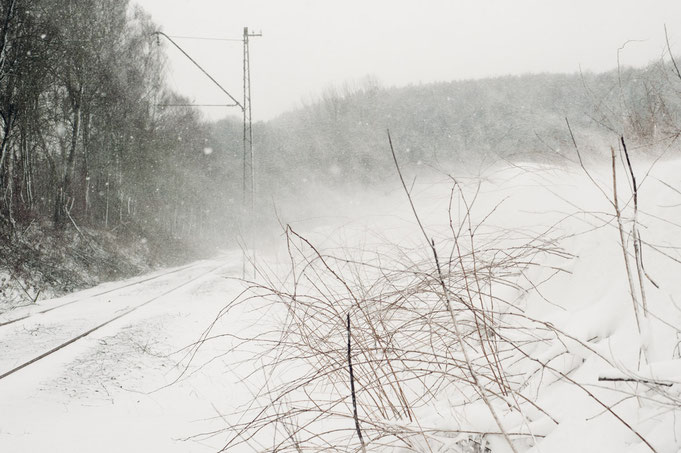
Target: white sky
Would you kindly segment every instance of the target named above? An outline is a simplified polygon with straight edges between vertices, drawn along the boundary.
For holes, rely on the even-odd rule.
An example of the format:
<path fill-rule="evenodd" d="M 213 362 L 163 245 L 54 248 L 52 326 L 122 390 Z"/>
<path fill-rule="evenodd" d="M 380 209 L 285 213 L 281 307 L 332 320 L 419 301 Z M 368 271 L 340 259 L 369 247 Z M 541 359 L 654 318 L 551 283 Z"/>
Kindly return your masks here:
<path fill-rule="evenodd" d="M 251 43 L 251 61 L 254 121 L 268 119 L 317 97 L 327 88 L 373 75 L 385 86 L 532 72 L 574 72 L 580 69 L 598 71 L 616 67 L 618 47 L 633 39 L 621 53 L 622 64 L 641 65 L 660 57 L 665 51 L 663 24 L 667 24 L 674 53 L 681 54 L 681 0 L 391 0 L 131 0 L 141 4 L 168 35 L 240 38 L 244 26 L 263 33 L 263 38 L 254 38 Z M 178 43 L 238 99 L 242 98 L 241 43 L 177 39 Z M 227 103 L 225 97 L 173 47 L 167 46 L 171 62 L 171 74 L 168 79 L 172 88 L 199 103 Z M 206 115 L 217 119 L 229 113 L 224 109 L 205 109 Z"/>

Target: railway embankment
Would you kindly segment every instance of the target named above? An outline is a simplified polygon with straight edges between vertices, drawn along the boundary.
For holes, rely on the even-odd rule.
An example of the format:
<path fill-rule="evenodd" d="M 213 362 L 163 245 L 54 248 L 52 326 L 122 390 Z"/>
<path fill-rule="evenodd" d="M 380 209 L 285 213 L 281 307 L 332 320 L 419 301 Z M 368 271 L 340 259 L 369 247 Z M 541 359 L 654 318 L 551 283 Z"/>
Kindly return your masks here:
<path fill-rule="evenodd" d="M 9 237 L 0 234 L 0 313 L 97 285 L 104 282 L 134 277 L 163 267 L 180 265 L 207 255 L 207 250 L 163 234 L 148 234 L 141 230 L 130 227 L 118 229 L 113 232 L 74 226 L 57 229 L 48 224 L 36 221 Z"/>

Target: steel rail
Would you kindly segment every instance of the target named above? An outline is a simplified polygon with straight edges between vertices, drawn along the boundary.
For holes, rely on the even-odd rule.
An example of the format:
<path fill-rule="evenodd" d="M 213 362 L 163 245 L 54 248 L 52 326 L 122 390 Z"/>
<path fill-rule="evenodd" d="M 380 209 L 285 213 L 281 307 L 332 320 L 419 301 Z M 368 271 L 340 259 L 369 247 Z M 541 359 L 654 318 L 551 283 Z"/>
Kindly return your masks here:
<path fill-rule="evenodd" d="M 229 264 L 223 264 L 214 268 L 209 271 L 191 279 L 166 291 L 159 295 L 147 300 L 140 304 L 131 308 L 84 332 L 33 358 L 1 374 L 0 379 L 1 380 L 39 361 L 78 341 L 79 340 L 88 336 L 94 332 L 116 321 L 153 302 L 212 273 L 219 269 L 227 266 Z"/>

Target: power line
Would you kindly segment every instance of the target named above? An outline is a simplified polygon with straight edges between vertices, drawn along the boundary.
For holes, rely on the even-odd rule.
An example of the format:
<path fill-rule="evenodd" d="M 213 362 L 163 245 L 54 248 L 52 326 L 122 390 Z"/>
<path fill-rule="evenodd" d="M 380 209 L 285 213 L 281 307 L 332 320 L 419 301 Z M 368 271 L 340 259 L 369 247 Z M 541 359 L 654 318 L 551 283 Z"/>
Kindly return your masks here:
<path fill-rule="evenodd" d="M 244 111 L 244 107 L 224 88 L 201 66 L 183 49 L 171 38 L 163 32 L 156 31 L 151 34 L 156 35 L 158 40 L 158 36 L 163 36 L 167 39 L 199 69 L 219 88 L 239 107 Z"/>
<path fill-rule="evenodd" d="M 254 278 L 256 277 L 255 256 L 255 240 L 254 229 L 256 184 L 255 179 L 255 166 L 253 144 L 251 93 L 250 57 L 249 38 L 262 36 L 262 33 L 249 33 L 248 27 L 243 27 L 243 39 L 185 36 L 171 36 L 159 31 L 152 33 L 158 37 L 163 36 L 179 50 L 219 88 L 233 101 L 234 105 L 223 105 L 209 104 L 205 105 L 185 103 L 173 104 L 161 104 L 160 107 L 183 106 L 205 107 L 228 106 L 237 106 L 241 108 L 243 115 L 243 200 L 244 215 L 249 210 L 249 222 L 245 227 L 250 233 L 251 244 L 253 256 L 249 259 L 245 246 L 243 250 L 243 267 L 242 272 L 244 279 L 246 275 L 246 261 L 251 261 L 253 265 Z M 183 49 L 171 38 L 222 41 L 238 41 L 243 43 L 243 105 L 228 92 L 202 67 Z"/>
<path fill-rule="evenodd" d="M 235 107 L 239 105 L 235 104 L 200 104 L 180 103 L 174 103 L 170 104 L 156 104 L 157 107 Z"/>
<path fill-rule="evenodd" d="M 205 37 L 190 36 L 186 36 L 168 35 L 172 38 L 179 39 L 198 40 L 219 41 L 242 42 L 242 39 L 232 38 Z"/>

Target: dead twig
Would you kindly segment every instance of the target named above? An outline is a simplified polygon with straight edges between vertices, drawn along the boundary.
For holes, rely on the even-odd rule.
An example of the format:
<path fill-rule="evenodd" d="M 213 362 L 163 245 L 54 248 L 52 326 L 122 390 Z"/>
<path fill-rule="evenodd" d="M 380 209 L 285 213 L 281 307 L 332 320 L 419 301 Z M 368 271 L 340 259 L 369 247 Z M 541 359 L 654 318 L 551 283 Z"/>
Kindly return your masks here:
<path fill-rule="evenodd" d="M 357 405 L 354 374 L 352 362 L 351 343 L 351 324 L 350 315 L 348 312 L 347 317 L 347 356 L 350 379 L 350 385 L 353 409 L 353 415 L 356 430 L 361 446 L 363 452 L 366 452 L 366 448 L 359 422 Z"/>
<path fill-rule="evenodd" d="M 634 210 L 632 228 L 633 242 L 639 285 L 641 300 L 643 311 L 643 316 L 646 317 L 648 312 L 646 295 L 643 275 L 644 273 L 644 268 L 642 260 L 642 254 L 640 248 L 641 243 L 638 228 L 638 187 L 635 175 L 632 166 L 630 158 L 623 135 L 620 139 L 626 160 L 632 182 L 632 186 L 634 206 Z"/>
<path fill-rule="evenodd" d="M 669 55 L 675 69 L 676 74 L 681 80 L 681 73 L 673 55 L 671 48 L 667 29 L 666 24 L 664 24 L 665 36 L 665 38 Z"/>
<path fill-rule="evenodd" d="M 489 410 L 504 438 L 512 451 L 517 453 L 517 450 L 506 431 L 496 411 L 492 405 L 487 395 L 487 390 L 481 384 L 478 376 L 474 368 L 465 343 L 459 328 L 459 322 L 456 315 L 453 311 L 448 289 L 443 276 L 434 240 L 429 238 L 417 212 L 412 198 L 403 177 L 394 149 L 389 130 L 388 133 L 388 139 L 391 152 L 396 169 L 415 218 L 423 235 L 433 254 L 433 258 L 437 269 L 438 279 L 443 292 L 443 297 L 446 304 L 446 308 L 451 317 L 456 337 L 459 344 L 472 380 L 479 393 Z"/>
<path fill-rule="evenodd" d="M 617 190 L 616 154 L 613 146 L 611 149 L 612 174 L 613 188 L 613 205 L 615 212 L 618 225 L 618 229 L 620 240 L 620 245 L 622 250 L 630 293 L 632 300 L 636 323 L 639 333 L 641 332 L 641 326 L 639 316 L 639 303 L 634 285 L 634 281 L 629 260 L 629 253 L 627 252 L 621 213 L 618 201 Z"/>
<path fill-rule="evenodd" d="M 604 382 L 631 382 L 649 384 L 670 387 L 674 384 L 667 382 L 663 382 L 645 379 L 639 378 L 622 378 L 604 377 L 600 376 L 597 381 Z"/>

